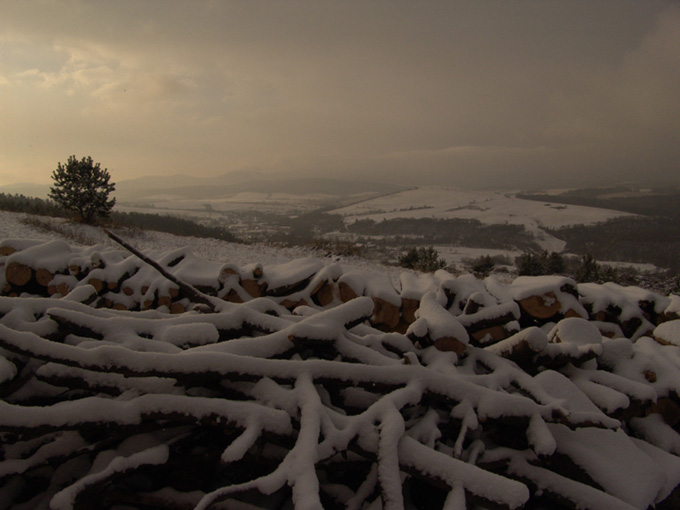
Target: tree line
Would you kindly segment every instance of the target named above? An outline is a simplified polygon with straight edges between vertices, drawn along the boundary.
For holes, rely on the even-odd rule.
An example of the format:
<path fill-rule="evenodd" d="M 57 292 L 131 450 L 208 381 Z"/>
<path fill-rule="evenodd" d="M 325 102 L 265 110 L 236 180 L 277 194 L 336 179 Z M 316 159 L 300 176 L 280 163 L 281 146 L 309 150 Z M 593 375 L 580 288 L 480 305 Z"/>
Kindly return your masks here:
<path fill-rule="evenodd" d="M 480 220 L 453 218 L 397 218 L 378 222 L 368 219 L 359 220 L 347 226 L 347 231 L 354 234 L 370 236 L 390 236 L 395 244 L 413 245 L 434 244 L 445 244 L 478 248 L 499 249 L 539 249 L 533 237 L 522 225 L 508 224 L 483 224 Z"/>
<path fill-rule="evenodd" d="M 551 231 L 553 235 L 567 242 L 565 251 L 582 254 L 590 253 L 600 260 L 615 260 L 639 263 L 649 263 L 662 267 L 676 270 L 680 269 L 680 261 L 677 256 L 680 251 L 680 222 L 674 219 L 659 217 L 623 217 L 609 220 L 609 221 L 590 226 L 578 225 Z"/>
<path fill-rule="evenodd" d="M 193 221 L 167 215 L 144 213 L 111 211 L 108 220 L 112 225 L 158 231 L 176 235 L 218 239 L 232 242 L 239 240 L 225 228 L 201 225 Z M 0 210 L 15 212 L 22 212 L 35 215 L 66 218 L 72 217 L 72 213 L 66 210 L 51 200 L 25 196 L 20 194 L 12 194 L 0 193 Z"/>

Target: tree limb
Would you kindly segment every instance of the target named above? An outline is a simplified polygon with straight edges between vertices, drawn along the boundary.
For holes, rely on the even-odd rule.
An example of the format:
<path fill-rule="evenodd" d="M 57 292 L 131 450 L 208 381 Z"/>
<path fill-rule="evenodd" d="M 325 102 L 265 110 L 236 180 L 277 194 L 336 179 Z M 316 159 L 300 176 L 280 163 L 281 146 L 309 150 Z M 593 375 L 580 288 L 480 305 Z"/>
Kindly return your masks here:
<path fill-rule="evenodd" d="M 218 309 L 213 297 L 203 293 L 198 290 L 193 286 L 181 280 L 161 266 L 159 263 L 148 257 L 113 233 L 104 229 L 105 234 L 110 238 L 149 265 L 155 268 L 160 274 L 180 287 L 184 294 L 190 298 L 193 302 L 204 304 L 209 307 L 211 312 L 214 312 Z"/>

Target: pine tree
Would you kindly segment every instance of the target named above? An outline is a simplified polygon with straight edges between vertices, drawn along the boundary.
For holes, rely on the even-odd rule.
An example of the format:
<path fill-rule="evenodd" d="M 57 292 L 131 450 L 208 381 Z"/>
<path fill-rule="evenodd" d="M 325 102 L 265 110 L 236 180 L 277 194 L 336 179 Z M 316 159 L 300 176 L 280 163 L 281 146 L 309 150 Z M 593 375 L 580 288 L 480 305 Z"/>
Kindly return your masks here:
<path fill-rule="evenodd" d="M 494 270 L 495 266 L 495 262 L 493 258 L 489 255 L 483 255 L 472 261 L 471 269 L 474 274 L 483 277 L 489 276 L 490 273 Z"/>
<path fill-rule="evenodd" d="M 433 272 L 437 270 L 442 269 L 446 266 L 446 261 L 440 258 L 437 250 L 434 247 L 430 246 L 429 247 L 411 248 L 399 258 L 398 262 L 400 266 L 424 272 Z"/>
<path fill-rule="evenodd" d="M 53 172 L 52 177 L 54 184 L 50 190 L 49 197 L 66 210 L 74 211 L 83 223 L 93 223 L 97 217 L 107 217 L 110 213 L 115 204 L 115 198 L 109 199 L 109 194 L 115 190 L 115 184 L 110 182 L 110 175 L 107 169 L 101 169 L 100 163 L 94 163 L 91 157 L 85 157 L 79 160 L 73 155 L 68 158 L 67 164 L 58 163 L 58 168 Z"/>
<path fill-rule="evenodd" d="M 543 263 L 540 256 L 526 250 L 522 255 L 518 256 L 515 260 L 515 264 L 517 268 L 518 275 L 523 276 L 536 276 L 545 274 Z"/>
<path fill-rule="evenodd" d="M 582 257 L 580 266 L 577 270 L 574 276 L 575 280 L 580 283 L 585 282 L 597 282 L 600 278 L 600 266 L 596 261 L 592 254 L 588 253 Z"/>

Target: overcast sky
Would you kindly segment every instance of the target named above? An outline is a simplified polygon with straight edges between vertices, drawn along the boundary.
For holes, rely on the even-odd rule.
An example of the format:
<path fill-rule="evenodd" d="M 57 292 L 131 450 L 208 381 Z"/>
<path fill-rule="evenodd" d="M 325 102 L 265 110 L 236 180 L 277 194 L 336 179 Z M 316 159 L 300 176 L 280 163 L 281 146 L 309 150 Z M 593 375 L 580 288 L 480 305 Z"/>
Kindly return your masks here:
<path fill-rule="evenodd" d="M 278 174 L 357 177 L 401 183 L 526 187 L 591 185 L 625 181 L 680 180 L 680 3 L 676 1 L 628 0 L 288 1 L 0 0 L 0 185 L 21 182 L 49 183 L 51 172 L 70 155 L 91 156 L 111 172 L 114 182 L 143 175 L 188 174 L 206 177 L 243 169 Z"/>

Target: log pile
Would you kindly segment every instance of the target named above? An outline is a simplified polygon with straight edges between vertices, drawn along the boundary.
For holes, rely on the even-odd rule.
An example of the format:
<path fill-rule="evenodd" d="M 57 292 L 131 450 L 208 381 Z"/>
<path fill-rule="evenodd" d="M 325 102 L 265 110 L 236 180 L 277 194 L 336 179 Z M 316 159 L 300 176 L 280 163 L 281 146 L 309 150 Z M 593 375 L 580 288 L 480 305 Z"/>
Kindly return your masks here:
<path fill-rule="evenodd" d="M 680 307 L 669 297 L 645 290 L 622 287 L 615 284 L 577 284 L 568 277 L 519 277 L 508 286 L 491 277 L 482 281 L 469 274 L 457 278 L 443 270 L 425 276 L 403 271 L 395 287 L 388 274 L 361 270 L 346 271 L 337 263 L 326 265 L 319 259 L 308 258 L 268 267 L 255 263 L 240 267 L 229 263 L 221 264 L 200 259 L 185 248 L 166 253 L 149 253 L 150 257 L 158 261 L 158 269 L 151 267 L 136 255 L 98 245 L 90 248 L 74 248 L 61 241 L 6 240 L 0 243 L 0 296 L 36 296 L 75 299 L 87 295 L 94 307 L 133 311 L 156 310 L 179 314 L 188 310 L 199 300 L 195 291 L 235 303 L 266 297 L 291 311 L 300 306 L 323 308 L 335 306 L 362 296 L 369 296 L 374 302 L 371 325 L 383 331 L 405 333 L 416 320 L 416 312 L 424 295 L 433 291 L 439 303 L 462 323 L 474 344 L 479 346 L 504 340 L 522 328 L 545 325 L 570 317 L 580 317 L 599 322 L 606 336 L 622 334 L 632 340 L 651 333 L 660 323 L 679 318 Z M 181 288 L 179 282 L 189 285 Z"/>
<path fill-rule="evenodd" d="M 60 244 L 7 241 L 0 245 L 5 280 L 0 305 L 0 497 L 5 508 L 295 508 L 509 508 L 678 508 L 680 477 L 680 358 L 679 299 L 637 289 L 577 284 L 565 277 L 519 278 L 510 284 L 439 272 L 433 275 L 402 274 L 397 289 L 383 276 L 307 259 L 271 267 L 210 264 L 195 258 L 188 250 L 150 255 L 172 279 L 128 253 L 103 248 L 77 249 Z M 52 277 L 44 286 L 36 276 L 42 268 Z"/>

